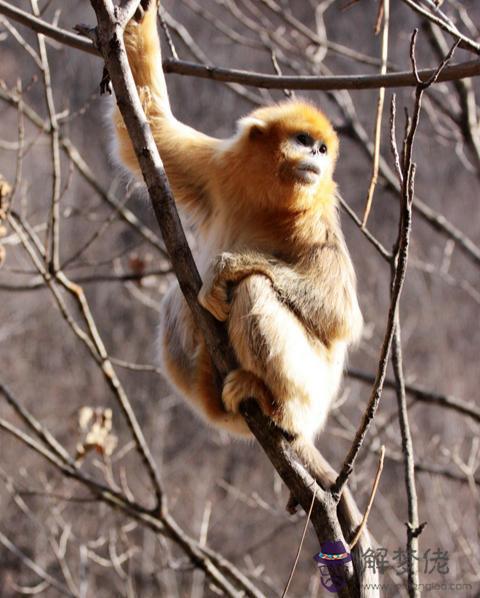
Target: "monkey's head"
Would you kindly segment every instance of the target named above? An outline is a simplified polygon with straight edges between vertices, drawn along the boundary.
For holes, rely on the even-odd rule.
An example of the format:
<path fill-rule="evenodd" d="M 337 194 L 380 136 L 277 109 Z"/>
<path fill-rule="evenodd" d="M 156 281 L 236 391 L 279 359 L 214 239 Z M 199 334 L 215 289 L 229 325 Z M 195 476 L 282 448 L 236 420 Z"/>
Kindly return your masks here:
<path fill-rule="evenodd" d="M 241 162 L 247 165 L 248 173 L 244 172 L 244 184 L 253 184 L 258 196 L 271 201 L 293 205 L 333 196 L 335 185 L 333 181 L 333 173 L 338 154 L 339 144 L 338 138 L 328 118 L 314 106 L 306 102 L 289 101 L 276 105 L 258 109 L 239 121 L 240 149 L 242 155 Z"/>

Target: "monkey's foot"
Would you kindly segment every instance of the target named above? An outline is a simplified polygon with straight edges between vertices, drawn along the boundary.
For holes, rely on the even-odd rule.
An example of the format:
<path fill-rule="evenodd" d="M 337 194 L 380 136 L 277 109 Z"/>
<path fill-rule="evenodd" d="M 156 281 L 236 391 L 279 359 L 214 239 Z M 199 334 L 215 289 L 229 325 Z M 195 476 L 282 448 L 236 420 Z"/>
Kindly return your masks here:
<path fill-rule="evenodd" d="M 292 515 L 296 514 L 299 506 L 299 504 L 297 500 L 292 493 L 290 493 L 288 501 L 285 508 L 290 515 Z"/>
<path fill-rule="evenodd" d="M 215 279 L 212 280 L 208 275 L 198 295 L 199 303 L 215 317 L 218 321 L 227 321 L 230 311 L 230 302 L 228 298 L 227 286 L 226 283 Z"/>
<path fill-rule="evenodd" d="M 248 398 L 254 398 L 259 404 L 263 411 L 267 415 L 272 416 L 274 410 L 271 395 L 268 389 L 265 385 L 255 374 L 243 369 L 237 369 L 230 372 L 225 379 L 222 394 L 222 398 L 225 408 L 228 412 L 237 413 L 241 402 Z"/>

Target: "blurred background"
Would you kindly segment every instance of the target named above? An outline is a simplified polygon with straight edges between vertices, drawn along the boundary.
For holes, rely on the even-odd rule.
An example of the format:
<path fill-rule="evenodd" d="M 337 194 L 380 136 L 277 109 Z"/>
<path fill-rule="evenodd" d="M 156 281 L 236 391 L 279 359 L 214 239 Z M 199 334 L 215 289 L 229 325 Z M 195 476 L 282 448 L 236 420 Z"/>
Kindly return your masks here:
<path fill-rule="evenodd" d="M 130 179 L 116 165 L 109 119 L 113 99 L 98 96 L 103 63 L 96 57 L 47 39 L 44 43 L 49 69 L 35 32 L 2 16 L 0 22 L 0 175 L 14 190 L 8 202 L 27 243 L 6 217 L 0 233 L 0 382 L 51 431 L 72 457 L 85 450 L 80 469 L 152 507 L 150 485 L 115 396 L 93 355 L 64 315 L 90 333 L 76 297 L 62 284 L 47 285 L 27 249 L 40 256 L 47 232 L 54 189 L 60 203 L 59 256 L 64 275 L 83 289 L 91 316 L 140 423 L 158 467 L 173 516 L 186 533 L 226 556 L 268 596 L 281 596 L 303 531 L 305 515 L 288 516 L 284 508 L 289 494 L 256 443 L 232 440 L 202 423 L 167 386 L 155 363 L 154 345 L 161 299 L 172 277 L 152 210 L 141 184 Z M 479 388 L 480 146 L 476 106 L 477 81 L 435 85 L 426 95 L 414 152 L 417 165 L 415 209 L 409 267 L 401 304 L 402 340 L 415 459 L 420 522 L 427 521 L 419 546 L 420 579 L 431 596 L 478 596 L 479 587 Z M 174 597 L 219 595 L 178 545 L 101 503 L 4 430 L 0 432 L 0 596 L 39 595 Z M 381 36 L 374 33 L 378 12 L 378 1 L 254 0 L 164 0 L 165 18 L 179 59 L 267 73 L 300 74 L 373 74 L 380 70 Z M 337 469 L 341 466 L 369 397 L 371 385 L 356 378 L 375 374 L 387 319 L 390 288 L 390 267 L 347 214 L 341 212 L 344 231 L 355 265 L 366 326 L 363 339 L 348 361 L 353 375 L 348 377 L 318 446 Z M 367 502 L 381 444 L 386 446 L 385 466 L 369 522 L 375 540 L 386 556 L 381 572 L 385 596 L 407 596 L 400 551 L 405 549 L 408 516 L 395 392 L 387 387 L 350 485 L 362 509 Z M 343 198 L 361 219 L 371 176 L 371 157 L 378 90 L 343 92 L 298 92 L 321 106 L 339 129 L 342 147 L 336 177 Z M 220 138 L 232 134 L 237 119 L 258 105 L 282 99 L 286 94 L 170 74 L 167 78 L 172 106 L 180 120 Z M 413 29 L 418 26 L 417 59 L 420 67 L 436 67 L 454 40 L 402 2 L 391 2 L 388 62 L 390 70 L 410 70 L 409 47 Z M 383 116 L 380 175 L 367 228 L 390 251 L 397 236 L 399 205 L 389 141 L 389 108 L 393 90 L 387 90 Z M 69 31 L 78 23 L 95 24 L 89 1 L 52 0 L 33 3 L 17 0 L 11 3 Z M 289 592 L 291 597 L 324 596 L 312 557 L 319 549 L 314 535 L 309 529 Z M 418 3 L 434 12 L 434 4 L 470 39 L 479 40 L 480 6 L 475 0 Z M 404 130 L 404 107 L 413 110 L 413 90 L 397 88 L 398 141 Z M 23 427 L 6 402 L 0 401 L 0 417 Z M 86 436 L 95 417 L 100 431 L 91 451 Z M 472 60 L 472 52 L 458 49 L 454 61 Z M 58 141 L 59 163 L 52 159 Z"/>

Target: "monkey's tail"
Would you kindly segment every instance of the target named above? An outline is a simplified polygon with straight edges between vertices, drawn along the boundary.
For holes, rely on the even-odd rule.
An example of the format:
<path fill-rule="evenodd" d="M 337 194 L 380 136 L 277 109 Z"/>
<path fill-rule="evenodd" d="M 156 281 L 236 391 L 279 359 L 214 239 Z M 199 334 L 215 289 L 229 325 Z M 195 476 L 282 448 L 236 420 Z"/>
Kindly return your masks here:
<path fill-rule="evenodd" d="M 366 526 L 363 526 L 359 539 L 351 550 L 352 559 L 359 586 L 361 598 L 378 598 L 380 594 L 378 573 L 375 567 L 368 566 L 372 561 L 371 557 L 373 548 L 372 540 Z M 314 445 L 304 438 L 298 437 L 293 442 L 293 447 L 305 463 L 310 473 L 319 483 L 324 488 L 328 488 L 335 482 L 337 475 L 335 471 Z M 346 487 L 343 491 L 338 507 L 339 520 L 346 542 L 351 543 L 363 521 L 363 517 L 349 489 Z"/>

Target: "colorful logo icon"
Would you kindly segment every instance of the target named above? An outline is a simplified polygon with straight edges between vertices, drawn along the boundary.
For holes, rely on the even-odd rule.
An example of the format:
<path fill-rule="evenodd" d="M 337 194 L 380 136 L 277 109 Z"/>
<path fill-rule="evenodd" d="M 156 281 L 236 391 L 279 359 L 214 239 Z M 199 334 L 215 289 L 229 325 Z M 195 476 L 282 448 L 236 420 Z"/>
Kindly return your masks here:
<path fill-rule="evenodd" d="M 321 551 L 313 557 L 316 562 L 320 572 L 322 586 L 329 592 L 335 593 L 346 585 L 345 565 L 352 561 L 352 557 L 345 548 L 342 541 L 328 541 L 321 544 Z"/>

